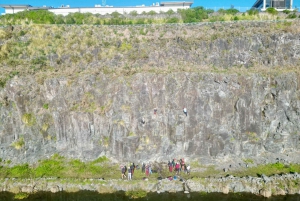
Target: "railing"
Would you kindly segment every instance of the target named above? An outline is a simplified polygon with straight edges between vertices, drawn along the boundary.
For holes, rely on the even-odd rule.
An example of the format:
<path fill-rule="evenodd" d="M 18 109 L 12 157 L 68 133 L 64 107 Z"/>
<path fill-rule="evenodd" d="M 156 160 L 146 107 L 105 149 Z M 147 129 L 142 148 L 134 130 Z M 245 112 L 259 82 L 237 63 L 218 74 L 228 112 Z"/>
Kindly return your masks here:
<path fill-rule="evenodd" d="M 251 9 L 253 7 L 245 7 L 233 6 L 235 7 L 229 6 L 225 6 L 221 7 L 205 7 L 205 9 L 211 9 L 215 11 L 217 11 L 221 9 L 227 10 L 228 9 L 236 9 L 240 11 L 241 12 L 246 12 L 246 11 Z M 282 10 L 289 9 L 288 7 L 276 7 L 277 9 Z M 292 8 L 295 9 L 297 9 L 297 7 Z"/>
<path fill-rule="evenodd" d="M 211 9 L 215 11 L 217 11 L 221 9 L 227 10 L 228 9 L 236 9 L 240 11 L 241 12 L 246 12 L 246 11 L 251 9 L 253 7 L 245 7 L 233 6 L 235 7 L 229 6 L 225 6 L 221 7 L 205 7 L 205 9 Z"/>

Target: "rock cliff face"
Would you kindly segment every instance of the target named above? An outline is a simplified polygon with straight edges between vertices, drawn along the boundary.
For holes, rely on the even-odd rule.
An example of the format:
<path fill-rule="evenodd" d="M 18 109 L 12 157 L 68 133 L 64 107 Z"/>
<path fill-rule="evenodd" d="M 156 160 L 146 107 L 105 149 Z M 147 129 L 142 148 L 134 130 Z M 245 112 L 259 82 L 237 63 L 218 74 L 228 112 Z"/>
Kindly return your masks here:
<path fill-rule="evenodd" d="M 71 157 L 83 159 L 94 159 L 104 154 L 119 160 L 141 161 L 148 160 L 167 160 L 178 157 L 215 159 L 222 158 L 248 158 L 266 153 L 286 153 L 298 151 L 300 135 L 299 130 L 300 95 L 299 90 L 299 76 L 294 73 L 281 74 L 275 77 L 255 75 L 243 76 L 226 74 L 200 73 L 173 73 L 164 75 L 147 73 L 123 77 L 114 77 L 101 74 L 83 76 L 73 81 L 63 78 L 46 80 L 43 85 L 39 85 L 30 78 L 16 78 L 7 83 L 6 87 L 0 91 L 4 101 L 0 107 L 1 119 L 0 131 L 1 135 L 1 158 L 19 161 L 30 161 L 57 153 Z M 183 107 L 187 107 L 187 117 L 183 112 Z M 154 115 L 154 108 L 158 109 Z"/>
<path fill-rule="evenodd" d="M 164 161 L 180 157 L 191 159 L 201 159 L 201 163 L 214 163 L 232 160 L 238 162 L 248 158 L 256 158 L 258 163 L 271 162 L 284 156 L 286 160 L 300 161 L 296 156 L 300 147 L 300 131 L 299 127 L 300 107 L 299 74 L 296 66 L 299 60 L 299 29 L 296 22 L 273 24 L 266 22 L 192 25 L 185 26 L 184 30 L 190 34 L 195 33 L 194 37 L 186 38 L 184 32 L 175 27 L 160 27 L 160 29 L 170 29 L 160 41 L 154 39 L 157 35 L 150 33 L 132 46 L 122 42 L 111 51 L 123 46 L 122 50 L 99 60 L 92 59 L 88 65 L 76 63 L 82 71 L 73 71 L 63 75 L 58 67 L 69 61 L 71 53 L 51 55 L 52 66 L 59 76 L 50 76 L 42 81 L 33 75 L 19 75 L 8 81 L 0 91 L 0 158 L 17 162 L 32 162 L 56 153 L 69 157 L 89 160 L 105 155 L 120 161 L 135 161 L 140 162 L 148 160 Z M 131 66 L 135 71 L 122 76 L 114 71 L 107 73 L 103 66 L 125 70 L 130 59 L 135 59 Z M 259 66 L 264 71 L 259 73 L 250 73 L 245 70 L 227 71 L 226 67 L 241 66 L 252 68 Z M 293 67 L 292 71 L 279 70 L 272 71 L 279 65 Z M 148 69 L 148 63 L 160 70 L 155 73 Z M 98 48 L 93 46 L 86 51 L 93 53 Z M 268 33 L 268 28 L 259 25 L 267 25 L 275 33 Z M 176 67 L 174 71 L 165 69 L 170 65 Z M 33 41 L 37 38 L 29 39 L 27 35 L 21 39 Z M 97 64 L 100 70 L 89 70 Z M 187 107 L 187 116 L 183 112 L 183 107 Z M 141 71 L 135 69 L 137 65 L 141 65 Z M 109 37 L 107 44 L 113 44 Z M 197 35 L 197 29 L 203 31 Z M 55 38 L 63 38 L 64 34 Z M 190 72 L 184 72 L 186 67 Z M 156 115 L 153 108 L 157 108 Z"/>

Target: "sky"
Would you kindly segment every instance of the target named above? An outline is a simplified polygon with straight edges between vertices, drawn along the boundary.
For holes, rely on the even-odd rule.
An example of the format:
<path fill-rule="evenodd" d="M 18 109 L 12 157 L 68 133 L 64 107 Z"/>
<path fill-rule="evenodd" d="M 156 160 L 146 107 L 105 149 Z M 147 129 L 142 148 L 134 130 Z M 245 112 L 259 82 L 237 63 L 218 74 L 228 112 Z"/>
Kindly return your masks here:
<path fill-rule="evenodd" d="M 145 6 L 149 6 L 156 2 L 167 1 L 182 1 L 180 0 L 159 0 L 161 1 L 155 0 L 116 0 L 0 0 L 0 4 L 28 4 L 32 6 L 43 6 L 43 5 L 55 7 L 59 7 L 62 5 L 70 5 L 70 7 L 94 7 L 96 3 L 102 5 L 104 4 L 112 6 L 133 6 L 140 5 L 144 4 Z M 227 9 L 233 6 L 241 11 L 250 9 L 253 4 L 254 4 L 256 0 L 199 0 L 192 0 L 190 1 L 194 1 L 192 7 L 200 6 L 217 10 L 221 8 Z M 300 0 L 294 0 L 293 7 L 300 7 Z M 0 7 L 0 13 L 4 13 L 4 9 Z M 191 0 L 185 0 L 186 2 Z"/>

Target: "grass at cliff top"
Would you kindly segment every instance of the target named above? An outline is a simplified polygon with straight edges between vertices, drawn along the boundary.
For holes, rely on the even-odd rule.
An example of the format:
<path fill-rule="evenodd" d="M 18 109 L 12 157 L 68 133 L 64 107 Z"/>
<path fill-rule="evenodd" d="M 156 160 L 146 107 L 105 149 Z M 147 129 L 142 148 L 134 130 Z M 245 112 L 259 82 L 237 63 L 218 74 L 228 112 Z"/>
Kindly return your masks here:
<path fill-rule="evenodd" d="M 266 26 L 256 27 L 256 23 L 247 22 L 228 24 L 213 23 L 200 25 L 164 26 L 159 25 L 121 27 L 117 26 L 99 26 L 39 25 L 31 24 L 13 27 L 0 27 L 0 88 L 5 87 L 7 82 L 16 77 L 33 77 L 38 84 L 43 85 L 45 80 L 60 77 L 68 78 L 68 84 L 80 77 L 87 75 L 94 75 L 105 74 L 109 76 L 129 76 L 139 73 L 148 73 L 165 74 L 177 72 L 189 72 L 204 73 L 208 72 L 244 75 L 254 73 L 269 76 L 274 76 L 287 72 L 296 72 L 300 74 L 299 61 L 283 64 L 279 66 L 272 66 L 264 65 L 264 57 L 255 58 L 249 67 L 232 64 L 225 66 L 221 64 L 215 67 L 210 58 L 211 52 L 198 50 L 200 44 L 218 44 L 219 40 L 232 45 L 237 38 L 253 38 L 253 31 L 257 35 L 266 35 L 266 33 L 278 34 L 289 33 L 296 34 L 300 32 L 298 19 L 291 21 L 274 21 L 264 22 Z M 162 63 L 155 57 L 175 47 L 176 51 L 170 51 L 170 55 L 165 57 Z M 267 56 L 270 49 L 267 44 L 267 48 L 257 50 Z M 230 58 L 231 51 L 225 50 L 219 53 L 229 56 L 224 58 Z M 184 56 L 189 54 L 189 60 Z M 287 44 L 286 48 L 293 48 Z M 286 54 L 287 59 L 291 56 Z M 180 42 L 176 42 L 180 38 Z M 184 54 L 178 52 L 185 52 Z"/>
<path fill-rule="evenodd" d="M 120 164 L 113 163 L 105 157 L 101 157 L 93 161 L 87 162 L 83 162 L 77 159 L 67 159 L 55 153 L 50 159 L 42 160 L 37 163 L 32 165 L 26 164 L 22 164 L 11 166 L 8 161 L 4 161 L 0 162 L 0 178 L 71 178 L 81 179 L 92 178 L 96 179 L 99 178 L 103 178 L 107 180 L 112 179 L 121 179 Z M 217 170 L 212 166 L 204 166 L 197 163 L 192 163 L 192 171 L 190 175 L 182 173 L 179 175 L 185 179 L 194 178 L 217 177 L 228 175 L 232 175 L 241 177 L 244 176 L 259 176 L 263 174 L 268 176 L 278 174 L 300 172 L 300 164 L 295 164 L 285 165 L 281 163 L 263 165 L 259 165 L 255 167 L 247 168 L 242 168 L 238 170 L 226 172 L 226 173 L 221 170 Z M 172 176 L 176 173 L 169 173 L 166 164 L 161 164 L 160 172 L 158 174 L 153 166 L 154 173 L 148 178 L 151 180 L 155 180 L 159 177 L 165 178 L 169 176 Z M 146 175 L 140 171 L 142 169 L 137 169 L 134 174 L 134 180 L 141 180 Z"/>
<path fill-rule="evenodd" d="M 165 12 L 156 13 L 155 11 L 145 12 L 138 14 L 136 10 L 126 14 L 115 12 L 104 15 L 88 13 L 71 13 L 66 16 L 58 15 L 46 10 L 34 10 L 18 12 L 13 14 L 8 14 L 0 16 L 0 25 L 31 24 L 29 23 L 40 24 L 71 24 L 80 25 L 84 24 L 95 25 L 113 25 L 158 24 L 187 23 L 203 22 L 226 21 L 251 20 L 273 19 L 291 19 L 298 18 L 297 11 L 291 12 L 287 10 L 280 15 L 275 9 L 274 12 L 265 12 L 269 15 L 264 14 L 260 16 L 259 12 L 256 10 L 248 10 L 247 12 L 241 13 L 236 9 L 232 8 L 227 10 L 221 9 L 216 12 L 210 9 L 206 9 L 200 6 L 187 9 L 178 9 L 176 13 L 172 10 Z"/>

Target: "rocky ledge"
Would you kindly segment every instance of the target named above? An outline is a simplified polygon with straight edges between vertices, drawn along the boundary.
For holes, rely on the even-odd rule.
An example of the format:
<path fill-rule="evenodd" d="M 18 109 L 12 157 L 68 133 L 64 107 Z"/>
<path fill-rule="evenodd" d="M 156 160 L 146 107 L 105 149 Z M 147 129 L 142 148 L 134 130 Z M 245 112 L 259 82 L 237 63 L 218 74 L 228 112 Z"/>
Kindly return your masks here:
<path fill-rule="evenodd" d="M 218 178 L 193 178 L 188 180 L 184 180 L 179 178 L 175 180 L 171 180 L 167 178 L 155 180 L 119 180 L 89 179 L 82 180 L 76 179 L 62 179 L 52 178 L 30 179 L 7 179 L 2 179 L 0 183 L 0 191 L 6 191 L 14 193 L 18 193 L 22 192 L 27 193 L 32 193 L 40 191 L 44 191 L 56 193 L 60 191 L 75 192 L 82 190 L 96 191 L 100 193 L 113 193 L 119 191 L 138 191 L 155 192 L 159 193 L 164 192 L 182 192 L 186 193 L 193 192 L 202 192 L 209 193 L 218 192 L 226 194 L 231 192 L 236 193 L 250 193 L 266 197 L 270 197 L 274 195 L 299 194 L 300 192 L 300 186 L 298 185 L 300 180 L 300 174 L 296 173 L 292 174 L 276 175 L 269 177 L 265 175 L 260 175 L 260 177 L 253 177 L 249 176 L 243 177 L 237 177 L 230 175 Z"/>

